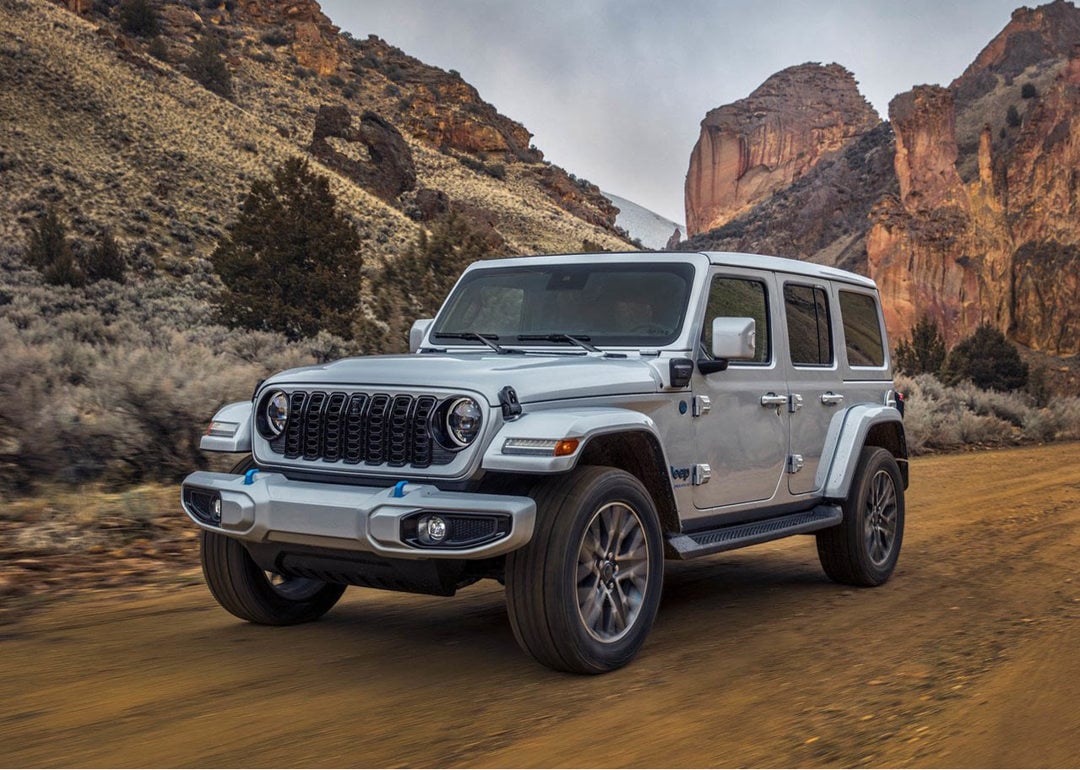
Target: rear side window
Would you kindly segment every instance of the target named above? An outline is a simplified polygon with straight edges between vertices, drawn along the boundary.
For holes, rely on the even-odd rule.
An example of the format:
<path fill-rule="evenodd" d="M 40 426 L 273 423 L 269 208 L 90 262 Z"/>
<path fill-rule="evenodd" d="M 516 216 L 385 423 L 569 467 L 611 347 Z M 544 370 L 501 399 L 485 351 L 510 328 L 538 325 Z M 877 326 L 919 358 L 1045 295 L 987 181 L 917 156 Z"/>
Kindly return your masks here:
<path fill-rule="evenodd" d="M 829 317 L 828 298 L 823 288 L 791 284 L 784 286 L 784 298 L 791 358 L 793 365 L 812 366 L 827 366 L 833 363 L 833 352 Z"/>
<path fill-rule="evenodd" d="M 746 317 L 754 319 L 756 326 L 755 357 L 752 361 L 740 361 L 735 363 L 769 363 L 771 351 L 770 345 L 771 331 L 768 324 L 768 307 L 765 283 L 757 280 L 717 276 L 712 281 L 702 337 L 704 351 L 707 356 L 712 348 L 712 319 L 718 317 Z"/>
<path fill-rule="evenodd" d="M 883 367 L 885 362 L 884 349 L 876 302 L 872 296 L 859 293 L 840 290 L 839 299 L 846 350 L 849 365 L 859 367 Z"/>

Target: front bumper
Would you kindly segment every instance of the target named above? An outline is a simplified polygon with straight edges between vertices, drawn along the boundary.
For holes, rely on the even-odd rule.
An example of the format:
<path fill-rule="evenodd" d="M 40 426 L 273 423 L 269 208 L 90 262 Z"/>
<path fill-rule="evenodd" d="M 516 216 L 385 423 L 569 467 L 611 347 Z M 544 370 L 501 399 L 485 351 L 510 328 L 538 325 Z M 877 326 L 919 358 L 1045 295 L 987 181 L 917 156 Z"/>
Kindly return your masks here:
<path fill-rule="evenodd" d="M 294 481 L 281 474 L 258 472 L 249 479 L 239 475 L 204 472 L 190 474 L 182 483 L 181 500 L 185 512 L 200 527 L 252 543 L 278 543 L 330 548 L 338 550 L 368 552 L 400 558 L 480 559 L 504 554 L 525 544 L 532 537 L 536 505 L 530 497 L 442 491 L 432 485 L 406 484 L 403 489 L 354 486 Z M 509 517 L 508 531 L 492 541 L 469 547 L 420 547 L 404 542 L 402 520 L 420 513 Z M 194 510 L 191 493 L 220 498 L 220 521 L 208 521 L 204 511 Z"/>

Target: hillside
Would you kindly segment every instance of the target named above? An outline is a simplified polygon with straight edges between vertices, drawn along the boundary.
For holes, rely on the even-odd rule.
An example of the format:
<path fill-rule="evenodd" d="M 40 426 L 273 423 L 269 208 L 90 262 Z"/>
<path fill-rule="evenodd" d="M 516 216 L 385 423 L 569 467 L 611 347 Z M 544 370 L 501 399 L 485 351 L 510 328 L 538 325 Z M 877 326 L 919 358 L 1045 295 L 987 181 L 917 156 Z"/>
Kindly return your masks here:
<path fill-rule="evenodd" d="M 619 248 L 626 245 L 613 231 L 614 212 L 596 189 L 543 162 L 526 129 L 498 113 L 457 76 L 420 63 L 376 38 L 357 42 L 339 34 L 313 1 L 263 0 L 241 4 L 160 2 L 160 41 L 123 33 L 116 4 L 96 3 L 82 16 L 42 0 L 1 0 L 0 23 L 6 33 L 0 43 L 0 213 L 0 239 L 17 243 L 45 203 L 56 203 L 80 233 L 89 236 L 107 224 L 137 252 L 164 258 L 204 256 L 213 246 L 252 180 L 289 155 L 310 154 L 316 117 L 323 106 L 345 107 L 354 123 L 364 112 L 374 112 L 404 138 L 405 162 L 415 167 L 415 181 L 389 196 L 370 179 L 394 173 L 361 142 L 342 141 L 317 161 L 321 173 L 331 173 L 334 191 L 355 220 L 373 256 L 390 257 L 419 233 L 413 200 L 422 189 L 443 194 L 445 200 L 481 211 L 513 252 L 575 251 L 585 239 Z M 218 42 L 232 78 L 232 99 L 221 98 L 184 75 L 196 41 L 209 37 Z M 371 174 L 350 174 L 341 156 L 375 168 Z"/>
<path fill-rule="evenodd" d="M 1075 181 L 1080 143 L 1080 11 L 1071 2 L 1056 1 L 1038 8 L 1022 8 L 950 86 L 919 86 L 891 101 L 888 126 L 856 126 L 846 115 L 861 115 L 841 73 L 801 72 L 820 84 L 813 101 L 784 87 L 791 71 L 780 72 L 746 100 L 711 111 L 702 124 L 702 143 L 718 123 L 717 115 L 737 116 L 725 122 L 745 161 L 734 165 L 717 161 L 702 169 L 702 152 L 696 148 L 687 175 L 687 221 L 704 221 L 691 212 L 719 211 L 686 246 L 763 251 L 846 267 L 872 276 L 882 289 L 890 334 L 895 341 L 925 314 L 940 323 L 950 344 L 971 333 L 981 322 L 990 322 L 1032 352 L 1076 382 L 1070 363 L 1060 357 L 1080 355 L 1080 320 L 1075 299 L 1080 283 L 1080 189 Z M 767 142 L 770 126 L 783 126 L 783 137 Z M 776 98 L 763 102 L 762 91 Z"/>

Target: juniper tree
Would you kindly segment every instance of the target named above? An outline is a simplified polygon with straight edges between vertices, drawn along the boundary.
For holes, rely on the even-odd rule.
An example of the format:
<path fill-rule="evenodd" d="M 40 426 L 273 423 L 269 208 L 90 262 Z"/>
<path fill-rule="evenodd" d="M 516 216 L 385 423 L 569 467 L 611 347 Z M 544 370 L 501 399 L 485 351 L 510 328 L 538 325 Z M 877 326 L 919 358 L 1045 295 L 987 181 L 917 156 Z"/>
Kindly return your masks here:
<path fill-rule="evenodd" d="M 946 358 L 946 346 L 937 323 L 928 316 L 924 316 L 912 327 L 910 338 L 906 337 L 902 338 L 896 348 L 896 368 L 904 374 L 915 375 L 925 373 L 938 374 Z"/>
<path fill-rule="evenodd" d="M 984 322 L 972 335 L 958 343 L 949 353 L 942 369 L 942 380 L 947 384 L 954 384 L 966 380 L 983 389 L 1002 391 L 1010 391 L 1022 388 L 1026 385 L 1028 377 L 1028 367 L 1021 359 L 1016 346 L 1009 342 L 1001 331 Z"/>
<path fill-rule="evenodd" d="M 251 329 L 282 332 L 292 341 L 312 336 L 322 329 L 344 338 L 351 338 L 351 324 L 359 299 L 363 263 L 359 237 L 352 223 L 338 210 L 327 178 L 311 171 L 306 160 L 291 158 L 276 169 L 270 179 L 256 180 L 243 202 L 234 230 L 220 241 L 210 259 L 226 288 L 219 298 L 220 314 L 228 324 Z"/>

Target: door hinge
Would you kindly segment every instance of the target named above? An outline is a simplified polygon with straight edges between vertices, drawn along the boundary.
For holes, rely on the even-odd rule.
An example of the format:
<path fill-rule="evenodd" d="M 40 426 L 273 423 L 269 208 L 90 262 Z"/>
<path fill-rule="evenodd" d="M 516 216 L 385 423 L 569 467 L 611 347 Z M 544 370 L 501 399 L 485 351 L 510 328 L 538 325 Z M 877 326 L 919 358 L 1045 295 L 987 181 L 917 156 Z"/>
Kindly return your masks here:
<path fill-rule="evenodd" d="M 711 410 L 711 400 L 708 396 L 702 395 L 696 395 L 693 400 L 693 416 L 696 417 L 707 415 Z"/>
<path fill-rule="evenodd" d="M 800 394 L 792 393 L 788 399 L 788 411 L 791 413 L 795 413 L 803 406 L 803 398 Z"/>
<path fill-rule="evenodd" d="M 788 474 L 796 474 L 804 467 L 805 463 L 803 455 L 799 454 L 791 454 L 788 459 Z"/>
<path fill-rule="evenodd" d="M 693 467 L 692 480 L 693 485 L 703 485 L 708 483 L 711 478 L 711 466 L 708 464 L 697 464 Z"/>

